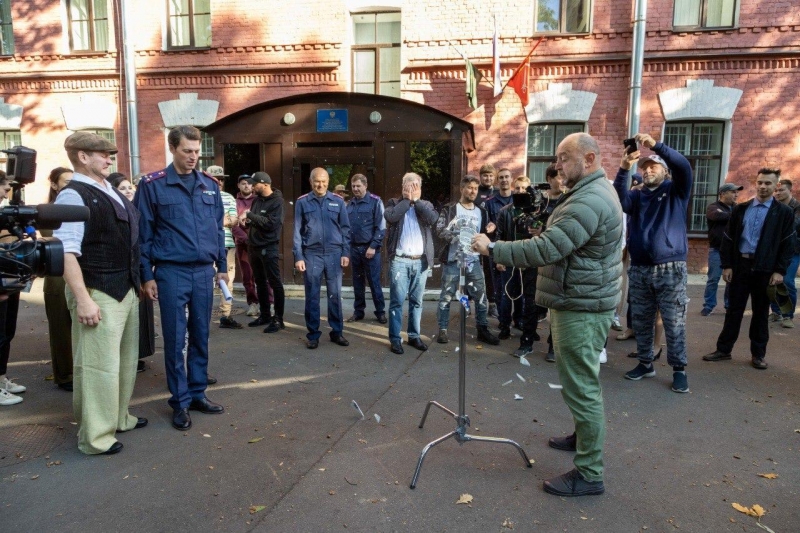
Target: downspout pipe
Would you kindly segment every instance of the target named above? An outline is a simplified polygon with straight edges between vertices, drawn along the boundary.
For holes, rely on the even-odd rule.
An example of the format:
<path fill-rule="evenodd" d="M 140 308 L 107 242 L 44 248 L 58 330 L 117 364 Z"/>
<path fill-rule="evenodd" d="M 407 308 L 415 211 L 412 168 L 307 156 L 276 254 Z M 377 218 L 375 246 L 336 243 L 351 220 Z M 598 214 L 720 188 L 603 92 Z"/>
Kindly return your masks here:
<path fill-rule="evenodd" d="M 140 172 L 140 163 L 137 104 L 136 82 L 135 51 L 130 29 L 130 15 L 128 7 L 129 0 L 120 0 L 122 33 L 124 56 L 125 94 L 126 101 L 130 167 L 130 179 Z"/>
<path fill-rule="evenodd" d="M 643 68 L 646 24 L 647 0 L 635 0 L 633 22 L 633 45 L 631 61 L 631 77 L 628 112 L 628 138 L 632 137 L 639 132 L 640 126 L 640 117 Z"/>

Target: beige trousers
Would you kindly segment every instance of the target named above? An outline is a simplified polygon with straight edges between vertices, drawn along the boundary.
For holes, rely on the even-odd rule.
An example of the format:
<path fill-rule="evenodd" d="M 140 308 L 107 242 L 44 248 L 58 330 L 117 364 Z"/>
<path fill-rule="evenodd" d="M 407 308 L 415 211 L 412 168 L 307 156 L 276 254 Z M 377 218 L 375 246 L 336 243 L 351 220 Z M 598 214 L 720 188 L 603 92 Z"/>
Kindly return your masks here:
<path fill-rule="evenodd" d="M 227 268 L 229 280 L 227 284 L 229 290 L 233 295 L 233 285 L 236 269 L 236 249 L 235 248 L 227 248 Z M 218 286 L 215 289 L 215 294 L 219 294 L 220 298 L 220 304 L 219 308 L 220 312 L 220 316 L 229 317 L 232 309 L 232 303 L 226 301 Z"/>

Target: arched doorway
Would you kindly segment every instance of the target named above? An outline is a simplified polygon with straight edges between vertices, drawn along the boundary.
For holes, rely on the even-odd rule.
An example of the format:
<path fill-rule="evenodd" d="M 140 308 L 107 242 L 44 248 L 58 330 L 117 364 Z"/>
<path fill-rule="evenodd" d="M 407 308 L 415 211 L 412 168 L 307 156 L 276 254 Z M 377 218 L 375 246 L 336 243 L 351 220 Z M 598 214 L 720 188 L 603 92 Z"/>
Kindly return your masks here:
<path fill-rule="evenodd" d="M 303 94 L 258 104 L 225 117 L 202 129 L 214 137 L 216 160 L 232 176 L 263 170 L 271 176 L 274 188 L 281 190 L 287 203 L 287 208 L 281 247 L 283 276 L 287 282 L 302 283 L 302 276 L 294 271 L 292 253 L 293 201 L 310 190 L 308 180 L 311 169 L 319 166 L 328 169 L 331 178 L 330 189 L 339 184 L 349 185 L 349 178 L 356 173 L 365 174 L 369 180 L 369 190 L 385 200 L 401 195 L 401 178 L 408 171 L 418 172 L 423 178 L 423 197 L 438 206 L 448 201 L 458 190 L 458 183 L 466 167 L 466 153 L 474 150 L 474 131 L 470 123 L 427 106 L 401 99 L 376 95 L 337 92 Z M 388 284 L 385 267 L 383 284 Z"/>

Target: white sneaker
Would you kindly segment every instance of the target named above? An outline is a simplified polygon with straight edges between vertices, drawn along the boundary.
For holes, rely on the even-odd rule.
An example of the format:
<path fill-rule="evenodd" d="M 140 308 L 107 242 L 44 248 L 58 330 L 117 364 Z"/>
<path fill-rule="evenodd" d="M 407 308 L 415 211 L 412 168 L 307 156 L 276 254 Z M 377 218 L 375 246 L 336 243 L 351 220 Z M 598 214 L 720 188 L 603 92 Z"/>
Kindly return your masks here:
<path fill-rule="evenodd" d="M 254 316 L 259 316 L 260 312 L 260 308 L 259 305 L 252 303 L 249 307 L 246 313 L 247 316 L 256 317 Z"/>
<path fill-rule="evenodd" d="M 599 355 L 599 361 L 602 365 L 603 364 L 607 363 L 607 352 L 606 348 L 603 348 Z"/>
<path fill-rule="evenodd" d="M 0 377 L 0 389 L 4 390 L 10 393 L 15 394 L 21 393 L 27 391 L 25 386 L 14 383 L 5 376 Z"/>
<path fill-rule="evenodd" d="M 0 389 L 0 406 L 8 406 L 20 403 L 24 400 L 22 397 L 12 394 L 4 389 Z"/>

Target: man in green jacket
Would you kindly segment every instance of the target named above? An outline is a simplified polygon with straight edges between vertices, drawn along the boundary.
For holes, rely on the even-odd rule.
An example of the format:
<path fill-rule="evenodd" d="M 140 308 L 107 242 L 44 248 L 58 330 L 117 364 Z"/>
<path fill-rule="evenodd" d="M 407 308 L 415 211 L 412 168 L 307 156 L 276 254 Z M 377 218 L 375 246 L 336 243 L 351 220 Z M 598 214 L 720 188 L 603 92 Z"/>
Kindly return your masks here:
<path fill-rule="evenodd" d="M 549 445 L 554 448 L 576 452 L 573 471 L 544 482 L 544 491 L 560 496 L 596 495 L 604 492 L 602 450 L 605 432 L 602 393 L 599 378 L 600 365 L 599 356 L 611 325 L 621 289 L 622 211 L 617 195 L 602 169 L 599 146 L 589 134 L 577 133 L 566 137 L 558 146 L 556 168 L 568 191 L 550 216 L 546 230 L 537 237 L 520 241 L 491 243 L 487 235 L 476 235 L 473 240 L 474 250 L 492 256 L 497 264 L 526 268 L 539 267 L 535 302 L 551 310 L 551 327 L 557 366 L 562 386 L 562 395 L 574 418 L 576 433 L 568 437 L 551 438 Z"/>

